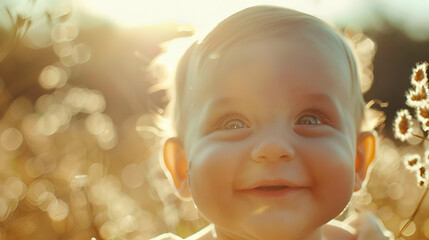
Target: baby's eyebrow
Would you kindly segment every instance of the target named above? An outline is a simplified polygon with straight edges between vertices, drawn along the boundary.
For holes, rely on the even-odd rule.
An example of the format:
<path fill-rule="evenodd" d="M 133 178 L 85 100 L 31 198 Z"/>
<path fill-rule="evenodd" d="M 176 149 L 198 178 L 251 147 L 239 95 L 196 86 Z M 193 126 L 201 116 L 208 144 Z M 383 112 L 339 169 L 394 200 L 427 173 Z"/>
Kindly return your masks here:
<path fill-rule="evenodd" d="M 206 109 L 211 110 L 216 109 L 222 106 L 226 106 L 234 102 L 235 101 L 237 101 L 237 99 L 232 97 L 220 97 L 208 102 L 207 106 L 206 104 Z"/>
<path fill-rule="evenodd" d="M 324 111 L 329 115 L 331 121 L 338 123 L 339 123 L 336 119 L 342 118 L 344 114 L 342 110 L 345 106 L 340 103 L 336 98 L 326 94 L 322 93 L 313 93 L 309 94 L 305 95 L 307 96 L 303 96 L 304 99 L 302 103 Z"/>
<path fill-rule="evenodd" d="M 321 110 L 326 111 L 326 113 L 330 115 L 332 119 L 330 120 L 337 119 L 342 116 L 342 109 L 344 105 L 337 100 L 336 98 L 326 94 L 322 93 L 310 93 L 303 96 L 302 97 L 302 101 L 297 104 L 302 104 Z"/>
<path fill-rule="evenodd" d="M 201 118 L 198 121 L 198 125 L 202 127 L 204 132 L 208 131 L 210 129 L 205 129 L 213 125 L 217 118 L 219 114 L 223 112 L 226 108 L 230 107 L 233 105 L 237 104 L 237 101 L 241 103 L 240 98 L 232 97 L 218 97 L 214 99 L 207 102 L 203 103 L 202 104 Z"/>
<path fill-rule="evenodd" d="M 296 104 L 302 103 L 318 105 L 318 106 L 322 105 L 327 105 L 330 107 L 338 108 L 340 104 L 336 101 L 329 95 L 322 93 L 306 93 L 304 94 L 298 94 L 297 97 L 301 100 Z M 245 105 L 248 104 L 252 104 L 252 101 L 249 99 L 240 98 L 227 96 L 228 97 L 219 97 L 207 103 L 207 105 L 203 108 L 207 111 L 212 111 L 218 109 L 222 107 L 234 105 L 239 104 Z"/>
<path fill-rule="evenodd" d="M 221 96 L 223 97 L 218 97 L 203 104 L 202 113 L 203 119 L 201 120 L 205 121 L 215 116 L 223 111 L 227 108 L 231 108 L 232 107 L 236 108 L 240 106 L 242 108 L 246 106 L 246 104 L 250 104 L 248 99 L 241 98 L 234 96 Z"/>
<path fill-rule="evenodd" d="M 336 106 L 338 106 L 338 103 L 330 96 L 325 94 L 317 93 L 311 93 L 309 94 L 304 95 L 306 96 L 302 96 L 304 102 L 312 102 L 317 103 L 317 105 L 323 104 L 327 104 L 333 107 Z"/>

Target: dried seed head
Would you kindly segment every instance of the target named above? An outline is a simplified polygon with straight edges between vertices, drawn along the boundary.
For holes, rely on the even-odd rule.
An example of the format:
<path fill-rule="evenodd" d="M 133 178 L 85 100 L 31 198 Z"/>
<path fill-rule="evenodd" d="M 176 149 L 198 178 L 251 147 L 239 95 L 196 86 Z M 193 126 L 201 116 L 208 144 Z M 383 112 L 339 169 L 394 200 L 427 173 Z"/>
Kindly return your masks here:
<path fill-rule="evenodd" d="M 414 89 L 410 89 L 408 93 L 406 95 L 406 104 L 411 107 L 422 107 L 428 104 L 428 91 L 427 86 L 423 85 L 419 85 Z"/>
<path fill-rule="evenodd" d="M 424 132 L 425 130 L 425 132 L 429 131 L 429 120 L 424 120 L 426 121 L 421 121 L 421 126 Z"/>
<path fill-rule="evenodd" d="M 429 120 L 429 106 L 428 105 L 421 107 L 417 108 L 417 114 L 418 118 L 425 119 L 425 120 Z"/>
<path fill-rule="evenodd" d="M 426 179 L 426 168 L 424 166 L 420 166 L 418 169 L 418 172 L 417 172 L 420 178 Z"/>
<path fill-rule="evenodd" d="M 417 184 L 418 187 L 420 188 L 424 188 L 426 186 L 427 182 L 426 180 L 419 180 Z"/>
<path fill-rule="evenodd" d="M 404 160 L 404 164 L 406 168 L 412 171 L 414 171 L 418 169 L 420 165 L 421 160 L 421 156 L 417 154 L 411 154 L 413 155 L 409 155 L 405 156 Z"/>
<path fill-rule="evenodd" d="M 426 185 L 428 181 L 427 170 L 425 166 L 419 163 L 417 167 L 416 168 L 416 176 L 419 188 L 420 187 L 422 187 Z"/>
<path fill-rule="evenodd" d="M 417 82 L 421 82 L 424 78 L 424 74 L 422 69 L 418 69 L 415 73 L 413 79 L 413 80 Z"/>
<path fill-rule="evenodd" d="M 395 138 L 402 140 L 400 141 L 404 141 L 410 137 L 412 133 L 412 120 L 411 122 L 412 117 L 407 109 L 402 109 L 397 112 L 397 115 L 394 121 L 393 126 L 395 134 Z"/>
<path fill-rule="evenodd" d="M 418 177 L 417 179 L 417 183 L 418 187 L 423 187 L 427 186 L 428 181 L 427 179 Z"/>
<path fill-rule="evenodd" d="M 425 106 L 419 107 L 416 108 L 416 117 L 421 124 L 422 129 L 425 131 L 429 131 L 429 105 L 426 104 Z"/>
<path fill-rule="evenodd" d="M 412 158 L 414 159 L 409 159 L 407 162 L 408 166 L 412 167 L 416 165 L 418 163 L 418 159 L 416 158 Z"/>
<path fill-rule="evenodd" d="M 414 69 L 413 70 L 411 77 L 411 83 L 416 86 L 419 86 L 426 85 L 428 81 L 427 74 L 428 63 L 426 62 L 422 62 L 424 63 L 418 63 Z"/>

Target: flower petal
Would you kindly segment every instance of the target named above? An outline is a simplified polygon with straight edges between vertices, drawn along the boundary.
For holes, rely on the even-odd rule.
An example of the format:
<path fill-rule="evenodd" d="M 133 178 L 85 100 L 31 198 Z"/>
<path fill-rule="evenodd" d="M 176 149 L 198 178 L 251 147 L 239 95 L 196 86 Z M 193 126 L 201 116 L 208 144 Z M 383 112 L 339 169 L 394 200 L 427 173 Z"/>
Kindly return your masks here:
<path fill-rule="evenodd" d="M 428 64 L 427 62 L 423 62 L 421 63 L 417 63 L 415 68 L 413 70 L 411 77 L 411 83 L 416 86 L 422 86 L 427 84 L 428 80 L 427 73 Z"/>
<path fill-rule="evenodd" d="M 412 132 L 412 118 L 408 110 L 406 109 L 402 109 L 397 112 L 397 115 L 394 121 L 393 125 L 395 136 L 395 138 L 397 138 L 404 142 L 406 140 L 411 136 Z"/>

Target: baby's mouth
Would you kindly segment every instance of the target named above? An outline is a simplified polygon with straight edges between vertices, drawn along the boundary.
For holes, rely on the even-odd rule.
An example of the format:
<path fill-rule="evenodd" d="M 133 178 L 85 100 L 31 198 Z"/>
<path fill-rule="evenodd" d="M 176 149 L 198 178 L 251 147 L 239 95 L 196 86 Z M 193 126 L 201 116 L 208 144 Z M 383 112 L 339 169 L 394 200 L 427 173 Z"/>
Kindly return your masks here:
<path fill-rule="evenodd" d="M 285 179 L 265 179 L 257 181 L 237 191 L 240 194 L 249 195 L 260 198 L 276 198 L 283 197 L 292 196 L 304 189 L 308 188 L 307 186 L 301 185 Z"/>
<path fill-rule="evenodd" d="M 282 190 L 290 187 L 287 186 L 262 186 L 254 188 L 255 190 L 262 191 L 273 191 Z"/>
<path fill-rule="evenodd" d="M 259 198 L 270 199 L 274 199 L 279 198 L 283 199 L 283 197 L 293 196 L 296 194 L 309 187 L 304 186 L 288 181 L 280 179 L 281 180 L 265 180 L 257 182 L 250 186 L 238 191 L 238 193 L 248 195 Z"/>

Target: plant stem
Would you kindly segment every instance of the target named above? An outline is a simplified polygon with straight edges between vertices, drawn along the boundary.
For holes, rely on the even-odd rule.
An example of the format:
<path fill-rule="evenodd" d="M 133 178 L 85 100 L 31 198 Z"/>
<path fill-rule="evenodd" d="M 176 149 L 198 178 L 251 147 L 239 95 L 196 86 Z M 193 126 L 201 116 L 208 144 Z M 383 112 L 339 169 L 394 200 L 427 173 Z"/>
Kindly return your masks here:
<path fill-rule="evenodd" d="M 428 191 L 429 187 L 429 185 L 427 185 L 424 190 L 423 194 L 422 194 L 418 203 L 416 207 L 416 208 L 412 214 L 408 219 L 406 223 L 403 225 L 398 234 L 396 237 L 397 238 L 401 237 L 403 232 L 413 220 L 421 206 L 426 195 Z"/>
<path fill-rule="evenodd" d="M 429 139 L 423 136 L 422 136 L 412 133 L 412 136 L 419 138 L 426 141 L 429 141 Z"/>

